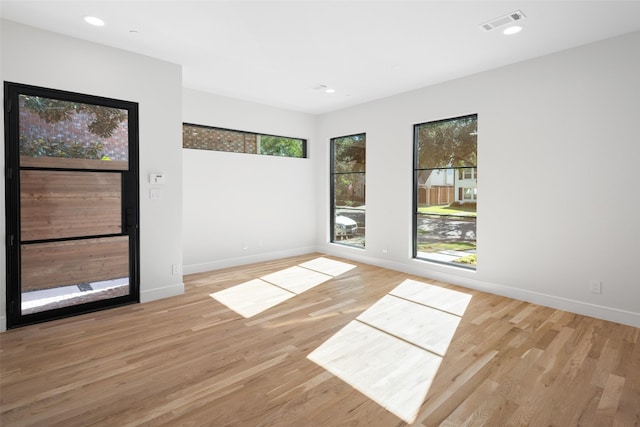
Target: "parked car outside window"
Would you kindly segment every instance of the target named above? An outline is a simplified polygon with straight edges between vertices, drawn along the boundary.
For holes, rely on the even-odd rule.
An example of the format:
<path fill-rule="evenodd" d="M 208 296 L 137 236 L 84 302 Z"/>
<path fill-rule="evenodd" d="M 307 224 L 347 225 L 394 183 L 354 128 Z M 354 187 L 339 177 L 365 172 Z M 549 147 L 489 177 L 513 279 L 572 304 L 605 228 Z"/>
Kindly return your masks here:
<path fill-rule="evenodd" d="M 346 237 L 355 235 L 357 231 L 357 223 L 352 219 L 348 217 L 341 215 L 335 216 L 335 237 Z"/>

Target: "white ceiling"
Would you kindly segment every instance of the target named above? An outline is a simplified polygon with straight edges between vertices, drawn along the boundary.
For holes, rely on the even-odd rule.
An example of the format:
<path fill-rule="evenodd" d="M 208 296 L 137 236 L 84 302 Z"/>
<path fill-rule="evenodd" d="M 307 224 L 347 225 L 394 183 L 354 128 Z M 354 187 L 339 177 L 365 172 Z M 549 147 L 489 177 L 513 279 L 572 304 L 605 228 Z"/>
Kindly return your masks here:
<path fill-rule="evenodd" d="M 640 1 L 479 1 L 266 1 L 152 1 L 60 1 L 2 0 L 2 18 L 146 55 L 183 65 L 183 86 L 227 96 L 309 113 L 323 113 L 502 66 L 603 39 L 640 30 Z M 512 36 L 504 36 L 499 29 L 486 33 L 478 25 L 516 10 L 525 13 L 523 32 Z M 98 16 L 107 23 L 104 27 L 92 27 L 81 19 L 87 15 Z M 332 95 L 316 88 L 323 84 L 336 90 Z"/>

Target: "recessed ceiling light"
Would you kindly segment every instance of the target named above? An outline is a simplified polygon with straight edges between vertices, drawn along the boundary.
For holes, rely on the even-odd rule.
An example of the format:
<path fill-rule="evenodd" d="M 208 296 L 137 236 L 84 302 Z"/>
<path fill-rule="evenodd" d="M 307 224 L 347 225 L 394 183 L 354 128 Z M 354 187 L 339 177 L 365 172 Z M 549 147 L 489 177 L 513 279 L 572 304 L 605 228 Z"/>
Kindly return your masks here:
<path fill-rule="evenodd" d="M 92 16 L 84 16 L 83 19 L 88 23 L 95 26 L 103 26 L 105 25 L 104 21 L 99 18 Z"/>
<path fill-rule="evenodd" d="M 511 26 L 507 28 L 503 31 L 503 34 L 507 35 L 511 35 L 519 33 L 523 28 L 524 27 L 519 26 L 515 25 L 517 26 Z"/>
<path fill-rule="evenodd" d="M 332 88 L 325 84 L 320 84 L 314 87 L 313 86 L 313 90 L 320 91 L 322 91 L 328 94 L 332 94 L 336 92 L 336 90 Z"/>

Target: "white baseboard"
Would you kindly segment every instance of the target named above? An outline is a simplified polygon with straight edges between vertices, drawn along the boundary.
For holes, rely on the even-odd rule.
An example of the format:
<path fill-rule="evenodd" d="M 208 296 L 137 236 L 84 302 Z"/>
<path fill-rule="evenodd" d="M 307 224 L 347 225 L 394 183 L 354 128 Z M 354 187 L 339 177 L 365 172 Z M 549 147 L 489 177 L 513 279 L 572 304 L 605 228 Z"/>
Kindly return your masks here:
<path fill-rule="evenodd" d="M 149 290 L 141 290 L 140 295 L 140 302 L 143 303 L 161 299 L 175 296 L 184 294 L 185 290 L 184 287 L 184 283 L 177 284 Z"/>
<path fill-rule="evenodd" d="M 331 250 L 325 247 L 317 251 L 345 258 L 430 279 L 437 280 L 464 287 L 511 298 L 569 312 L 636 327 L 640 327 L 640 313 L 623 310 L 611 307 L 603 306 L 543 293 L 467 278 L 435 271 L 425 272 L 425 268 L 417 260 L 414 265 L 373 258 L 361 255 L 357 251 Z"/>
<path fill-rule="evenodd" d="M 0 332 L 5 332 L 7 329 L 7 324 L 6 317 L 4 316 L 0 316 Z"/>
<path fill-rule="evenodd" d="M 304 247 L 295 249 L 255 254 L 247 256 L 227 259 L 207 262 L 198 264 L 184 265 L 183 270 L 184 274 L 191 274 L 244 265 L 268 261 L 294 256 L 309 254 L 318 251 L 314 245 L 310 247 Z"/>

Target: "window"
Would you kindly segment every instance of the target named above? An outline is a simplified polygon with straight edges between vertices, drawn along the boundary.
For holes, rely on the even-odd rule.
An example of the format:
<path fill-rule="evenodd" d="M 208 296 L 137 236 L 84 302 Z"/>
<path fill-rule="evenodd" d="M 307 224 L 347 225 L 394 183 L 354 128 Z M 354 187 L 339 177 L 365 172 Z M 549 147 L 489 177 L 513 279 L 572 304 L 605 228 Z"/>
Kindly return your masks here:
<path fill-rule="evenodd" d="M 414 125 L 414 205 L 413 226 L 414 258 L 432 261 L 474 269 L 476 268 L 477 179 L 477 114 Z"/>
<path fill-rule="evenodd" d="M 461 168 L 463 169 L 459 169 L 459 179 L 462 180 L 466 180 L 475 179 L 476 177 L 476 169 L 474 168 Z"/>
<path fill-rule="evenodd" d="M 475 201 L 477 198 L 477 189 L 475 188 L 460 188 L 459 191 L 460 194 L 458 198 L 464 202 L 471 201 Z"/>
<path fill-rule="evenodd" d="M 331 242 L 364 248 L 365 244 L 365 203 L 366 183 L 365 179 L 366 173 L 366 134 L 361 134 L 341 137 L 331 139 L 331 225 Z"/>
<path fill-rule="evenodd" d="M 248 132 L 183 123 L 183 148 L 220 151 L 280 156 L 289 157 L 306 158 L 306 139 L 259 134 Z"/>

